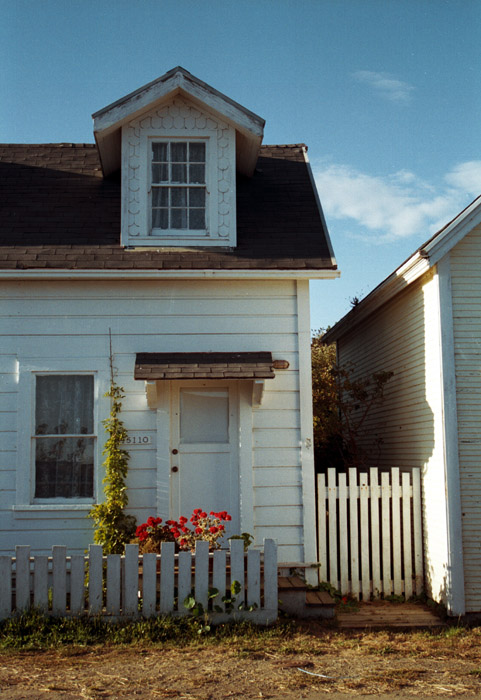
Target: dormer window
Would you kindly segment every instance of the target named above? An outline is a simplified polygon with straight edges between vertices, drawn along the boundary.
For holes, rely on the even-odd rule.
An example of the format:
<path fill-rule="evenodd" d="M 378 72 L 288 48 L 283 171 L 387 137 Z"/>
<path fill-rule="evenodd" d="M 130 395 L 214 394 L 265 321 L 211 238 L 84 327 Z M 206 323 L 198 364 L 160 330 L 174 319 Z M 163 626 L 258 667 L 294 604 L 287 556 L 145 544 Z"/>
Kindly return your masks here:
<path fill-rule="evenodd" d="M 128 251 L 144 247 L 235 248 L 237 244 L 236 215 L 236 172 L 249 177 L 253 175 L 262 139 L 264 120 L 196 78 L 181 67 L 177 67 L 163 76 L 94 114 L 94 129 L 104 176 L 120 170 L 122 195 L 121 243 Z"/>
<path fill-rule="evenodd" d="M 152 235 L 164 235 L 166 231 L 184 231 L 183 235 L 189 235 L 188 231 L 197 234 L 206 232 L 206 201 L 207 197 L 206 178 L 206 141 L 152 141 L 151 149 Z"/>

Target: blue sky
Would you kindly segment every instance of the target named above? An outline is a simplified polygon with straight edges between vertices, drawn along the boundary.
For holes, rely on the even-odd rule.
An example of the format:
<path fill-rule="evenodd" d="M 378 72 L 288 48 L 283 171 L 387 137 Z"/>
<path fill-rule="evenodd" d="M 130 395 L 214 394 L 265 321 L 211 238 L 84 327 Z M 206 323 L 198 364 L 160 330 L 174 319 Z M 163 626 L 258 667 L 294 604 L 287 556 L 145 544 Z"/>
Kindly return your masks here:
<path fill-rule="evenodd" d="M 331 325 L 350 309 L 350 299 L 366 295 L 420 245 L 481 192 L 481 79 L 481 1 L 473 0 L 0 0 L 0 142 L 93 142 L 91 114 L 179 64 L 267 120 L 264 143 L 306 143 L 342 276 L 340 280 L 312 283 L 312 328 Z"/>

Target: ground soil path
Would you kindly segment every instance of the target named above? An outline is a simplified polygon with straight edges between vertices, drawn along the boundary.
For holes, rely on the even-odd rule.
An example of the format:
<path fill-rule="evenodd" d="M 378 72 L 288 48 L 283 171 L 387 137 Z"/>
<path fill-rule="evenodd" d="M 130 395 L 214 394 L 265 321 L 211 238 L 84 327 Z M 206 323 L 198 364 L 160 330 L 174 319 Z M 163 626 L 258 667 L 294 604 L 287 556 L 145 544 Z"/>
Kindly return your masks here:
<path fill-rule="evenodd" d="M 278 653 L 270 647 L 265 651 L 210 646 L 181 648 L 141 647 L 111 647 L 83 648 L 66 647 L 58 651 L 1 653 L 0 658 L 0 700 L 98 700 L 109 699 L 160 700 L 164 698 L 183 700 L 218 700 L 244 698 L 248 699 L 313 700 L 327 696 L 335 700 L 343 700 L 354 695 L 374 696 L 379 700 L 386 698 L 481 697 L 481 660 L 469 653 L 469 658 L 441 653 L 437 656 L 408 655 L 362 649 L 361 643 L 358 650 L 350 644 L 346 649 L 339 648 L 319 653 Z"/>

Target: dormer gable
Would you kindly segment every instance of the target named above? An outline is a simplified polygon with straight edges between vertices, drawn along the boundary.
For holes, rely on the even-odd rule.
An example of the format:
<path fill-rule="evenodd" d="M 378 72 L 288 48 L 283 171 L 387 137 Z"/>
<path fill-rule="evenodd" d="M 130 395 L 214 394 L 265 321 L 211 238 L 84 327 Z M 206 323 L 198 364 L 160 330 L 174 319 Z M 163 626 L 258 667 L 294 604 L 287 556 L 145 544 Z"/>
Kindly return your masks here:
<path fill-rule="evenodd" d="M 122 186 L 122 245 L 129 247 L 160 246 L 207 246 L 236 247 L 236 172 L 251 176 L 254 171 L 263 134 L 264 120 L 178 67 L 158 79 L 94 114 L 94 129 L 104 176 L 120 169 Z"/>

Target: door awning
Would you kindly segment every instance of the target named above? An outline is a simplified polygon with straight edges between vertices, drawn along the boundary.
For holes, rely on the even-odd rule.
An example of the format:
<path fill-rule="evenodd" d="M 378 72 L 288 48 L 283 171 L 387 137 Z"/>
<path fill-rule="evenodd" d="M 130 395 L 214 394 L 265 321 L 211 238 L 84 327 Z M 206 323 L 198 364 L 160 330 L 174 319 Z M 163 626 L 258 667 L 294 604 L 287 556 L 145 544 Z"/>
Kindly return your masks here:
<path fill-rule="evenodd" d="M 136 355 L 134 378 L 138 380 L 152 381 L 159 380 L 190 380 L 195 379 L 210 380 L 228 379 L 251 380 L 261 380 L 275 377 L 272 356 L 272 352 L 203 352 L 185 353 L 181 352 L 167 353 L 140 353 Z"/>

